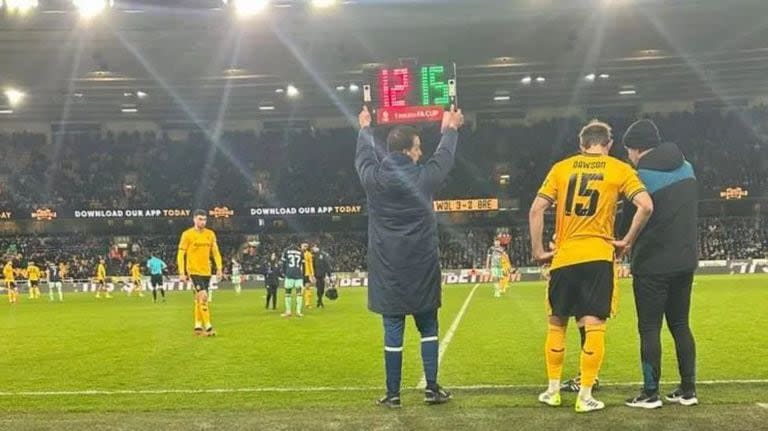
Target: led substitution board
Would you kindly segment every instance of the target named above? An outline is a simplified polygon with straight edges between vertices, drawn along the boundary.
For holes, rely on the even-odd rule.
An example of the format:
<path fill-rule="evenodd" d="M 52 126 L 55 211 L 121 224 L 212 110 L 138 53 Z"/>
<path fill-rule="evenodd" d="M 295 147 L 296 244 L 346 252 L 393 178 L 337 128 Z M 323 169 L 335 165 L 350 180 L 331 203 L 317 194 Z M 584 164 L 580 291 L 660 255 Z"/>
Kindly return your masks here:
<path fill-rule="evenodd" d="M 364 103 L 374 110 L 377 124 L 383 125 L 441 121 L 443 112 L 457 101 L 455 64 L 448 65 L 406 65 L 394 67 L 386 67 L 375 69 L 367 74 L 368 80 L 363 87 L 363 93 Z"/>

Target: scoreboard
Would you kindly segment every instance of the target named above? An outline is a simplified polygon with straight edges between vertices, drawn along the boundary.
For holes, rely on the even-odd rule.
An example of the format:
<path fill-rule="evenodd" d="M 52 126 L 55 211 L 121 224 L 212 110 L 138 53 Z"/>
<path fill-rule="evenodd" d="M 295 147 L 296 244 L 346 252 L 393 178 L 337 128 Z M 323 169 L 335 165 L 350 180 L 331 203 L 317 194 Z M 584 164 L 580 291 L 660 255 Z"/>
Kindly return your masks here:
<path fill-rule="evenodd" d="M 364 103 L 374 110 L 376 122 L 381 125 L 441 121 L 443 112 L 452 105 L 457 104 L 456 77 L 456 64 L 419 65 L 411 64 L 391 67 L 383 67 L 370 70 L 366 75 L 367 82 L 363 86 Z"/>

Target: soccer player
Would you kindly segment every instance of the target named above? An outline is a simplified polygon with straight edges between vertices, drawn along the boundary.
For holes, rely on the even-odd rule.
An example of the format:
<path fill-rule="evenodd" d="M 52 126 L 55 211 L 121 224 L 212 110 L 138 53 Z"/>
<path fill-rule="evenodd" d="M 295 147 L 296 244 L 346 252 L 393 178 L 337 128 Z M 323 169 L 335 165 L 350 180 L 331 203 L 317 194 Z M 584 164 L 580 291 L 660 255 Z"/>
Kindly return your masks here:
<path fill-rule="evenodd" d="M 312 285 L 316 283 L 313 255 L 309 248 L 309 244 L 305 243 L 301 243 L 301 249 L 303 253 L 304 265 L 304 287 L 302 292 L 305 306 L 307 308 L 312 308 Z"/>
<path fill-rule="evenodd" d="M 653 203 L 643 184 L 630 166 L 608 155 L 613 142 L 610 125 L 595 121 L 586 125 L 579 134 L 580 153 L 555 164 L 550 171 L 531 207 L 529 219 L 533 258 L 540 262 L 552 259 L 551 274 L 547 296 L 548 308 L 548 331 L 545 347 L 545 357 L 549 382 L 548 389 L 539 396 L 539 401 L 551 406 L 561 405 L 560 389 L 562 369 L 564 360 L 566 328 L 570 317 L 576 317 L 579 326 L 584 328 L 585 339 L 580 358 L 581 385 L 575 407 L 576 412 L 587 412 L 604 409 L 605 405 L 593 397 L 592 389 L 602 364 L 605 347 L 606 320 L 614 314 L 617 301 L 614 256 L 624 254 L 632 245 L 653 211 Z M 622 195 L 638 208 L 626 237 L 615 241 L 613 234 L 617 203 Z M 556 203 L 556 247 L 554 252 L 546 252 L 543 243 L 544 212 Z"/>
<path fill-rule="evenodd" d="M 106 298 L 112 298 L 111 294 L 108 291 L 106 285 L 106 266 L 104 258 L 100 258 L 96 273 L 97 290 L 96 299 L 101 298 L 102 291 L 105 294 Z"/>
<path fill-rule="evenodd" d="M 58 292 L 59 302 L 63 301 L 62 283 L 62 279 L 63 275 L 62 269 L 63 263 L 60 267 L 54 262 L 49 262 L 47 266 L 47 278 L 49 290 L 49 301 L 55 301 L 54 292 L 55 288 Z"/>
<path fill-rule="evenodd" d="M 14 304 L 18 303 L 18 294 L 15 279 L 15 272 L 13 266 L 13 259 L 8 259 L 3 269 L 3 275 L 7 292 L 9 303 Z"/>
<path fill-rule="evenodd" d="M 27 277 L 29 282 L 30 288 L 29 295 L 31 299 L 39 299 L 40 295 L 39 284 L 41 276 L 41 272 L 40 268 L 35 265 L 33 261 L 30 261 L 27 268 Z"/>
<path fill-rule="evenodd" d="M 236 295 L 240 295 L 242 287 L 241 282 L 242 284 L 241 271 L 241 266 L 239 262 L 233 257 L 231 265 L 231 278 Z"/>
<path fill-rule="evenodd" d="M 674 143 L 662 143 L 656 124 L 648 120 L 640 120 L 629 127 L 623 139 L 631 161 L 638 169 L 638 173 L 653 197 L 655 210 L 647 226 L 639 236 L 632 255 L 631 266 L 641 348 L 641 359 L 644 387 L 640 395 L 627 401 L 629 407 L 657 408 L 663 405 L 659 396 L 659 383 L 661 375 L 661 349 L 660 334 L 664 316 L 674 340 L 681 382 L 677 389 L 665 397 L 667 401 L 687 406 L 698 404 L 695 385 L 696 363 L 696 346 L 689 324 L 689 319 L 694 272 L 698 265 L 697 224 L 697 182 L 693 168 Z"/>
<path fill-rule="evenodd" d="M 495 238 L 492 246 L 488 249 L 486 261 L 486 270 L 491 274 L 491 280 L 494 284 L 494 297 L 500 297 L 502 290 L 501 286 L 503 277 L 503 266 L 502 268 L 503 256 L 507 254 L 501 245 L 500 239 Z"/>
<path fill-rule="evenodd" d="M 130 295 L 132 295 L 137 292 L 139 297 L 143 297 L 142 286 L 141 281 L 142 283 L 142 278 L 140 266 L 137 260 L 131 264 L 130 272 L 131 282 L 133 286 Z"/>
<path fill-rule="evenodd" d="M 500 286 L 501 294 L 505 294 L 507 290 L 509 284 L 511 280 L 513 268 L 509 257 L 505 252 L 502 256 L 501 266 L 502 272 L 502 276 L 500 279 Z"/>
<path fill-rule="evenodd" d="M 317 308 L 324 308 L 323 297 L 325 292 L 326 278 L 332 277 L 332 268 L 330 256 L 325 252 L 320 250 L 319 245 L 315 244 L 312 249 L 314 257 L 314 275 L 316 279 L 317 297 Z"/>
<path fill-rule="evenodd" d="M 211 264 L 211 256 L 215 262 L 217 279 L 221 277 L 222 271 L 222 260 L 215 233 L 210 229 L 206 228 L 207 218 L 206 211 L 198 209 L 194 211 L 193 218 L 194 226 L 184 231 L 181 236 L 177 256 L 177 262 L 179 270 L 181 283 L 186 284 L 188 277 L 192 282 L 195 296 L 194 319 L 194 333 L 197 335 L 214 336 L 216 333 L 211 323 L 208 293 L 210 281 L 213 274 Z"/>
<path fill-rule="evenodd" d="M 281 259 L 282 267 L 282 272 L 285 278 L 284 285 L 286 291 L 285 296 L 285 312 L 281 315 L 284 317 L 292 317 L 292 304 L 293 300 L 292 295 L 293 289 L 296 289 L 296 317 L 302 317 L 303 301 L 302 291 L 304 284 L 305 276 L 304 271 L 305 267 L 304 262 L 304 252 L 295 246 L 284 251 Z"/>
<path fill-rule="evenodd" d="M 157 303 L 157 290 L 160 290 L 163 302 L 166 303 L 165 292 L 163 281 L 163 273 L 167 268 L 167 264 L 153 253 L 147 263 L 147 268 L 150 274 L 150 281 L 152 288 L 153 303 Z"/>

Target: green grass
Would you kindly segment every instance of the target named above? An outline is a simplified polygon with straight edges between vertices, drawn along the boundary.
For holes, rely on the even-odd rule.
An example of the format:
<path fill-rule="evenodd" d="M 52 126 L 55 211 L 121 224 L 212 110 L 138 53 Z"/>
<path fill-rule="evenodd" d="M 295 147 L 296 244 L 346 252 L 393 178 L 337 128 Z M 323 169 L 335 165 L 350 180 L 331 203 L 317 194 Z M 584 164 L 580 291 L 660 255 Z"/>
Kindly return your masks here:
<path fill-rule="evenodd" d="M 700 385 L 699 394 L 705 406 L 691 409 L 669 406 L 657 412 L 639 412 L 621 407 L 621 400 L 635 392 L 640 379 L 635 315 L 629 282 L 624 282 L 620 315 L 609 323 L 607 355 L 600 381 L 610 383 L 599 394 L 610 406 L 605 412 L 577 418 L 570 408 L 552 409 L 536 406 L 535 396 L 546 379 L 543 362 L 544 315 L 542 282 L 518 284 L 502 299 L 493 299 L 489 286 L 479 286 L 441 364 L 441 383 L 457 388 L 454 403 L 436 408 L 422 407 L 416 386 L 421 376 L 417 331 L 411 322 L 407 328 L 403 378 L 405 408 L 399 412 L 382 411 L 372 405 L 383 384 L 381 318 L 367 311 L 365 289 L 342 290 L 340 299 L 323 310 L 310 310 L 304 319 L 282 319 L 277 312 L 263 310 L 263 291 L 249 291 L 238 297 L 231 292 L 217 292 L 212 310 L 219 337 L 208 339 L 195 338 L 191 333 L 191 293 L 171 292 L 167 304 L 152 304 L 150 299 L 119 296 L 111 300 L 98 300 L 87 294 L 67 294 L 64 303 L 32 302 L 27 299 L 0 312 L 0 429 L 146 429 L 152 427 L 160 429 L 408 429 L 434 427 L 488 429 L 514 423 L 522 429 L 577 429 L 588 426 L 594 429 L 726 429 L 761 429 L 768 420 L 768 410 L 756 404 L 768 402 L 768 383 L 717 383 Z M 692 322 L 698 345 L 698 380 L 768 380 L 768 344 L 762 330 L 768 326 L 768 278 L 764 276 L 709 276 L 696 279 Z M 473 286 L 446 287 L 441 315 L 441 331 L 444 335 Z M 677 377 L 671 338 L 664 333 L 664 380 L 673 382 Z M 575 374 L 578 357 L 578 333 L 570 328 L 566 375 Z M 110 394 L 41 394 L 47 392 L 91 390 L 118 391 Z M 196 389 L 226 390 L 220 393 L 187 393 Z"/>

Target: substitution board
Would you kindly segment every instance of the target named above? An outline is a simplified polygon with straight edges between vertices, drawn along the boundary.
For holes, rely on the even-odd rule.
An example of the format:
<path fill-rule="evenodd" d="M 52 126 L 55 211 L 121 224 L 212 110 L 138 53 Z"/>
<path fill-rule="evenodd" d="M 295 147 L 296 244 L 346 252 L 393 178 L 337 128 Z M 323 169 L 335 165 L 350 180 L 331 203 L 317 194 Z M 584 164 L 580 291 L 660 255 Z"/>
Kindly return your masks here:
<path fill-rule="evenodd" d="M 456 68 L 455 63 L 423 65 L 410 62 L 399 66 L 387 66 L 368 69 L 365 74 L 366 80 L 363 86 L 363 101 L 374 113 L 377 125 L 389 125 L 441 121 L 444 111 L 452 105 L 457 106 L 457 91 Z"/>

